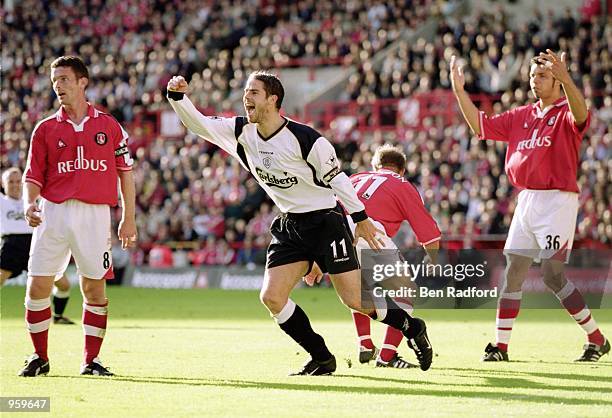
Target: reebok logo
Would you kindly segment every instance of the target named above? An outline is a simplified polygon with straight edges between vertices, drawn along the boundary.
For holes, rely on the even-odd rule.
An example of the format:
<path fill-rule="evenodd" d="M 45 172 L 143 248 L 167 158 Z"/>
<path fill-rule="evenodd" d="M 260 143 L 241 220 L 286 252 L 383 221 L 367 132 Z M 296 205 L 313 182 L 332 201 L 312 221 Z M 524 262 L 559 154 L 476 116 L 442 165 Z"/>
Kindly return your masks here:
<path fill-rule="evenodd" d="M 517 151 L 528 150 L 544 147 L 551 147 L 551 140 L 549 136 L 538 137 L 538 129 L 535 129 L 532 134 L 532 138 L 519 141 L 517 147 Z"/>
<path fill-rule="evenodd" d="M 82 170 L 97 171 L 105 172 L 108 169 L 106 160 L 86 159 L 84 156 L 84 146 L 77 146 L 77 158 L 73 160 L 65 161 L 61 161 L 57 163 L 58 171 L 60 174 L 73 172 Z"/>
<path fill-rule="evenodd" d="M 282 178 L 278 178 L 273 174 L 266 172 L 258 167 L 257 166 L 256 171 L 259 178 L 267 185 L 271 187 L 277 187 L 283 189 L 288 189 L 297 184 L 298 184 L 298 180 L 296 176 Z M 287 171 L 283 173 L 287 176 Z"/>

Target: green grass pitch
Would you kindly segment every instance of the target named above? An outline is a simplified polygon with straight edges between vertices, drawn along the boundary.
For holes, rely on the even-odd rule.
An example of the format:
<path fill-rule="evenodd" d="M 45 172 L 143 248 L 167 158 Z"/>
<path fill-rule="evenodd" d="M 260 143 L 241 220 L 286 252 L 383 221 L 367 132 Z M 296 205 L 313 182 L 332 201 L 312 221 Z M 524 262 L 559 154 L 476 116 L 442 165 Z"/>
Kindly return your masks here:
<path fill-rule="evenodd" d="M 494 310 L 420 310 L 417 314 L 428 321 L 429 333 L 436 355 L 431 371 L 383 369 L 357 364 L 354 331 L 349 313 L 338 301 L 333 291 L 328 289 L 295 290 L 293 297 L 310 316 L 314 327 L 324 337 L 339 361 L 336 375 L 328 377 L 288 377 L 287 373 L 301 366 L 307 357 L 274 323 L 260 304 L 256 292 L 209 290 L 157 290 L 109 287 L 110 310 L 109 327 L 101 355 L 102 360 L 118 375 L 112 378 L 78 376 L 83 340 L 80 326 L 51 326 L 49 343 L 51 371 L 48 376 L 26 379 L 15 376 L 32 347 L 23 324 L 23 288 L 6 287 L 1 290 L 0 350 L 1 362 L 1 396 L 51 396 L 51 413 L 30 414 L 26 416 L 89 417 L 123 416 L 127 417 L 232 416 L 292 417 L 303 416 L 321 417 L 462 416 L 612 416 L 612 359 L 607 355 L 597 364 L 576 364 L 572 362 L 580 353 L 585 337 L 564 310 L 523 310 L 516 322 L 510 352 L 512 363 L 480 363 L 482 349 L 493 335 Z M 604 333 L 612 336 L 612 309 L 601 309 L 593 312 Z M 66 315 L 80 320 L 81 299 L 74 288 Z M 375 343 L 380 345 L 385 327 L 373 322 L 372 327 Z M 414 359 L 403 342 L 399 352 L 409 359 Z"/>

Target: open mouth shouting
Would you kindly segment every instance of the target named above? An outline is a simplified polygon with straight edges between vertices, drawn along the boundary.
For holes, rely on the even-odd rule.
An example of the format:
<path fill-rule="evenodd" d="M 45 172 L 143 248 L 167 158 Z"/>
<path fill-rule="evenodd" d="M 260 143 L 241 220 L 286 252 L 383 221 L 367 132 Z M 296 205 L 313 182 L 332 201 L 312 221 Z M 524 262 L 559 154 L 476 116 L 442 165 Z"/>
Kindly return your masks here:
<path fill-rule="evenodd" d="M 249 103 L 245 103 L 244 106 L 246 113 L 249 118 L 253 116 L 254 116 L 255 110 L 255 105 Z"/>

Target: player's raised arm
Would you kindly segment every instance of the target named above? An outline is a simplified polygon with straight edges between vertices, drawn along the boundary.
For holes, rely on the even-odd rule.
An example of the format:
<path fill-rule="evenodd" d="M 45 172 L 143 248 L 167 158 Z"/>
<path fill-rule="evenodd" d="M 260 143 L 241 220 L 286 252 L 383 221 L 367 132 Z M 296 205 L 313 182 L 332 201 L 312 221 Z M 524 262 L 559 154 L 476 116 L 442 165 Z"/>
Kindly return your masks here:
<path fill-rule="evenodd" d="M 552 50 L 548 49 L 546 53 L 540 53 L 537 59 L 541 62 L 545 62 L 546 67 L 549 68 L 554 78 L 560 82 L 566 96 L 571 113 L 577 126 L 582 128 L 587 120 L 588 114 L 588 110 L 586 102 L 583 95 L 573 81 L 569 73 L 566 58 L 566 53 L 562 52 L 560 57 L 555 54 Z"/>
<path fill-rule="evenodd" d="M 237 158 L 236 148 L 238 144 L 235 135 L 236 118 L 227 118 L 212 116 L 206 116 L 199 112 L 186 95 L 188 88 L 187 81 L 181 76 L 174 76 L 168 83 L 167 88 L 168 92 L 167 96 L 171 105 L 185 127 L 199 136 L 216 145 Z"/>
<path fill-rule="evenodd" d="M 468 93 L 464 90 L 465 79 L 462 66 L 457 61 L 457 57 L 453 55 L 450 62 L 450 75 L 453 93 L 455 94 L 461 111 L 466 121 L 472 130 L 477 136 L 481 136 L 481 132 L 479 124 L 479 109 L 474 104 L 470 98 Z"/>
<path fill-rule="evenodd" d="M 512 116 L 511 112 L 505 112 L 501 114 L 490 117 L 476 107 L 470 98 L 468 93 L 464 89 L 465 80 L 461 65 L 457 61 L 457 57 L 453 55 L 450 64 L 450 76 L 453 90 L 464 118 L 474 133 L 481 139 L 487 139 L 499 141 L 507 141 L 511 123 L 512 123 Z"/>

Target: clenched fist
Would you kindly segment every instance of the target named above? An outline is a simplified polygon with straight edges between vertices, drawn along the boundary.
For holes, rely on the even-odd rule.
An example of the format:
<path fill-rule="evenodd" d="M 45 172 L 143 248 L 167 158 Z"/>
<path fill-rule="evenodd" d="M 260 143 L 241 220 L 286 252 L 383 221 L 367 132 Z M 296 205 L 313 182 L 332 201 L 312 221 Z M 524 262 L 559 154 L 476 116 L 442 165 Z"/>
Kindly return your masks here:
<path fill-rule="evenodd" d="M 188 84 L 186 80 L 185 80 L 183 76 L 173 76 L 169 81 L 167 85 L 167 90 L 169 91 L 173 91 L 183 93 L 187 93 L 188 88 Z"/>

